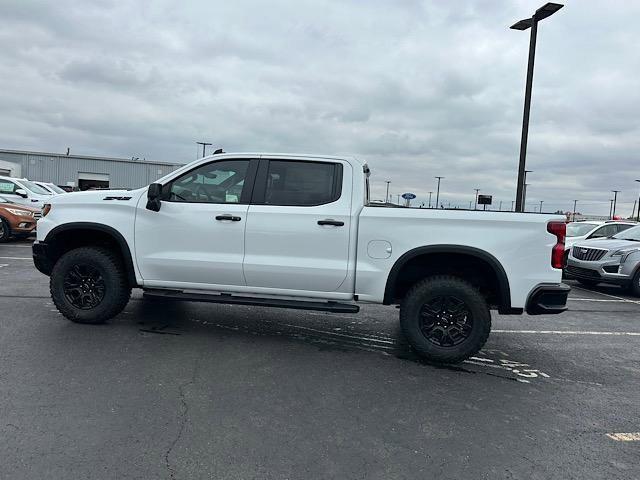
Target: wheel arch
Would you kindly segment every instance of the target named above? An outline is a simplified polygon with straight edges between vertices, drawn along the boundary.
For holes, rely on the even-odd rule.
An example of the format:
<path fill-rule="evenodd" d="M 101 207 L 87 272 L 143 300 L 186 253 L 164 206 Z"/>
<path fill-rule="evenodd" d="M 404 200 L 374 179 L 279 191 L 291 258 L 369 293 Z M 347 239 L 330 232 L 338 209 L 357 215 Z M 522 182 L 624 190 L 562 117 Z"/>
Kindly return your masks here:
<path fill-rule="evenodd" d="M 408 251 L 396 260 L 387 278 L 383 302 L 385 304 L 391 304 L 402 296 L 401 273 L 411 266 L 419 262 L 430 260 L 434 261 L 455 258 L 461 261 L 471 259 L 479 264 L 486 266 L 487 271 L 491 272 L 496 285 L 496 303 L 499 311 L 505 313 L 512 313 L 509 281 L 506 273 L 500 261 L 484 250 L 469 246 L 443 244 L 418 247 Z M 437 268 L 430 272 L 425 276 L 441 273 Z M 458 275 L 459 277 L 464 278 L 464 276 Z"/>
<path fill-rule="evenodd" d="M 126 271 L 129 284 L 133 287 L 137 286 L 137 282 L 133 260 L 130 248 L 124 236 L 114 228 L 107 225 L 90 222 L 73 222 L 56 226 L 46 236 L 43 242 L 46 246 L 48 259 L 52 267 L 63 254 L 74 248 L 95 245 L 107 245 L 119 253 Z"/>

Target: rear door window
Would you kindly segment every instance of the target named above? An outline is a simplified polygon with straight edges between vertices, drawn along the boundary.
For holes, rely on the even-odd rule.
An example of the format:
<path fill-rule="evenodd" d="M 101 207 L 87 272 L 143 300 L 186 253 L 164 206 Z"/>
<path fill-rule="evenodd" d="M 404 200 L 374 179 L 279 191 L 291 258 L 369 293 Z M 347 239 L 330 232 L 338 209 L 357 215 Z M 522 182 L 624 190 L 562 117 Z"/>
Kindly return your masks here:
<path fill-rule="evenodd" d="M 263 203 L 269 205 L 294 206 L 315 206 L 334 202 L 340 198 L 342 182 L 342 164 L 323 162 L 291 161 L 271 160 L 269 164 L 266 176 L 266 185 Z"/>

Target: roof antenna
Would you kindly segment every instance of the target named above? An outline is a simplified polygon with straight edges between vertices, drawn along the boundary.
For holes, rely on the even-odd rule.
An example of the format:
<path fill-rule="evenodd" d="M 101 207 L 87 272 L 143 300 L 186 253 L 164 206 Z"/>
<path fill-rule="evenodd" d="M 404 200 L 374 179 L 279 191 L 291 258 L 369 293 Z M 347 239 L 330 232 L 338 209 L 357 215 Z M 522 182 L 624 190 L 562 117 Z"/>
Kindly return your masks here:
<path fill-rule="evenodd" d="M 220 148 L 216 150 L 213 152 L 213 155 L 225 153 L 222 148 Z"/>

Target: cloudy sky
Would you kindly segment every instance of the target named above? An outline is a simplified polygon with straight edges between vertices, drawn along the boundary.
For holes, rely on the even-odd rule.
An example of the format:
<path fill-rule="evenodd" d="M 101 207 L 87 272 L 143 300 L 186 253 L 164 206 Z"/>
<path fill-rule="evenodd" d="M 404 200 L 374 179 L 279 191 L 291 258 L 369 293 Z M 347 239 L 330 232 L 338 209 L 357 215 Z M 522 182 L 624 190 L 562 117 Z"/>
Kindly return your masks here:
<path fill-rule="evenodd" d="M 391 180 L 391 193 L 415 192 L 422 201 L 435 189 L 435 175 L 443 175 L 441 198 L 445 204 L 468 206 L 476 187 L 510 209 L 515 192 L 529 32 L 512 31 L 507 26 L 531 14 L 543 1 L 484 0 L 254 1 L 136 1 L 132 0 L 56 1 L 4 0 L 0 1 L 0 148 L 64 152 L 69 145 L 73 153 L 187 162 L 196 158 L 196 140 L 207 140 L 229 151 L 264 151 L 351 154 L 367 160 L 373 171 L 373 197 L 384 198 L 386 180 Z M 544 210 L 569 209 L 577 198 L 579 211 L 608 214 L 610 190 L 620 189 L 621 212 L 629 214 L 640 187 L 634 180 L 640 177 L 640 52 L 640 1 L 570 0 L 561 11 L 539 25 L 528 159 L 528 209 L 544 201 Z"/>

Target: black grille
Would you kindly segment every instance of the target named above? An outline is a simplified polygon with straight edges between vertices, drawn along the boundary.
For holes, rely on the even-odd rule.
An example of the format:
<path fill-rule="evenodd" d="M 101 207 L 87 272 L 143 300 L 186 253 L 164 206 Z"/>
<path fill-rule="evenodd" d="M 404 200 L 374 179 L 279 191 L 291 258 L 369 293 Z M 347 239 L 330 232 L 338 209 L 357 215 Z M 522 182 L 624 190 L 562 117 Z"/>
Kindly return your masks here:
<path fill-rule="evenodd" d="M 567 266 L 565 270 L 567 274 L 572 275 L 583 278 L 599 278 L 602 276 L 597 271 L 579 267 L 571 266 Z"/>
<path fill-rule="evenodd" d="M 573 257 L 580 260 L 587 261 L 597 261 L 601 259 L 607 252 L 607 250 L 598 249 L 576 246 L 574 246 L 572 252 Z"/>

